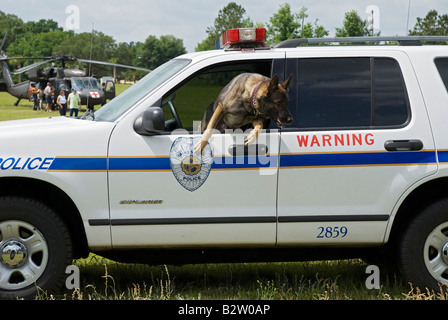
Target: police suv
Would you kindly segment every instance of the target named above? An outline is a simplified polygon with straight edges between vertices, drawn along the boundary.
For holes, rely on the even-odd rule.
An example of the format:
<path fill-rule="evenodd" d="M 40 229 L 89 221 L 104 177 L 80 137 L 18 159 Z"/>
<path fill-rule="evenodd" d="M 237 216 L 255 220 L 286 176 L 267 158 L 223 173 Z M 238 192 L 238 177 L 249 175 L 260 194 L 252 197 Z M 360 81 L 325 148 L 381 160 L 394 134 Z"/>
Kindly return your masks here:
<path fill-rule="evenodd" d="M 289 261 L 361 257 L 374 264 L 385 262 L 399 266 L 405 282 L 439 291 L 439 284 L 448 282 L 448 58 L 448 46 L 427 45 L 427 41 L 448 41 L 444 37 L 336 38 L 288 40 L 270 48 L 264 44 L 265 29 L 234 29 L 227 32 L 221 43 L 225 49 L 183 55 L 164 64 L 90 116 L 77 119 L 66 117 L 0 122 L 0 297 L 32 296 L 38 288 L 49 290 L 65 283 L 66 268 L 74 258 L 86 257 L 91 252 L 119 261 L 156 264 L 247 261 Z M 245 71 L 271 77 L 276 73 L 282 81 L 292 74 L 289 90 L 289 107 L 295 121 L 290 125 L 280 129 L 268 118 L 256 142 L 246 147 L 243 140 L 251 130 L 245 128 L 215 132 L 201 156 L 192 151 L 202 133 L 197 129 L 205 110 L 232 78 Z"/>

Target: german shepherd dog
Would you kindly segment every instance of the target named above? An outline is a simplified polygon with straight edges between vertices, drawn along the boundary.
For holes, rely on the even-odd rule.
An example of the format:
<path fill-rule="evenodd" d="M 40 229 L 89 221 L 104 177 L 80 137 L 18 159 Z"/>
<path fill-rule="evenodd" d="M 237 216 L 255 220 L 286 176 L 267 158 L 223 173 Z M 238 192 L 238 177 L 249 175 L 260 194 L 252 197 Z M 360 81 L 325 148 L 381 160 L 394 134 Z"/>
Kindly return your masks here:
<path fill-rule="evenodd" d="M 259 133 L 263 128 L 263 124 L 265 120 L 270 118 L 275 122 L 278 127 L 282 127 L 293 122 L 293 118 L 288 108 L 289 100 L 288 91 L 292 75 L 280 85 L 279 83 L 278 76 L 274 75 L 271 79 L 260 74 L 252 73 L 243 73 L 232 79 L 223 89 L 213 104 L 208 107 L 201 122 L 201 129 L 204 133 L 201 139 L 195 146 L 194 151 L 197 154 L 201 154 L 212 134 L 214 129 L 220 130 L 241 128 L 252 123 L 253 129 L 245 139 L 245 145 L 247 146 L 257 140 Z"/>

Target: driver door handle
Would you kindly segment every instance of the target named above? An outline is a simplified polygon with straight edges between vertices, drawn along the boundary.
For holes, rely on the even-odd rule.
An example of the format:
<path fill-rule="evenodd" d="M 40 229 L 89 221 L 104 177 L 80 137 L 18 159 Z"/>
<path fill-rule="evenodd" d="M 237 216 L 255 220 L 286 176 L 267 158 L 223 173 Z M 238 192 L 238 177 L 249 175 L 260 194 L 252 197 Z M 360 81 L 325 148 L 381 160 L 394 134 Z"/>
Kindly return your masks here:
<path fill-rule="evenodd" d="M 231 145 L 228 150 L 231 155 L 233 156 L 237 156 L 258 155 L 266 155 L 268 152 L 268 148 L 266 145 L 262 144 L 252 144 L 248 146 L 247 146 L 243 144 L 234 144 L 236 145 Z"/>
<path fill-rule="evenodd" d="M 386 141 L 384 146 L 387 151 L 419 151 L 423 149 L 423 143 L 421 140 L 415 139 L 411 139 L 413 140 L 390 140 Z"/>

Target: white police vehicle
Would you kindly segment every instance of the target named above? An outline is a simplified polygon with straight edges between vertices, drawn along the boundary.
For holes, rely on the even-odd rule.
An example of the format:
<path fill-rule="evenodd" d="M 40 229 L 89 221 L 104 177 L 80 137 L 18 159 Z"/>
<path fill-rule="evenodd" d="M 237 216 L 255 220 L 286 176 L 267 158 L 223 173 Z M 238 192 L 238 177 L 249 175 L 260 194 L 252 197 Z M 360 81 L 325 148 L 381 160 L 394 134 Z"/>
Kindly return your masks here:
<path fill-rule="evenodd" d="M 186 263 L 232 261 L 285 261 L 360 257 L 387 261 L 400 266 L 404 279 L 418 286 L 438 290 L 440 284 L 448 281 L 448 46 L 420 45 L 421 40 L 448 41 L 444 38 L 301 39 L 283 42 L 272 48 L 263 45 L 264 29 L 241 29 L 228 32 L 224 50 L 186 54 L 164 64 L 96 112 L 93 119 L 75 119 L 66 117 L 0 122 L 0 298 L 32 295 L 37 287 L 47 290 L 65 283 L 67 265 L 91 252 L 120 261 L 155 263 Z M 192 154 L 192 148 L 202 134 L 195 129 L 205 110 L 231 78 L 242 72 L 254 72 L 269 76 L 277 74 L 281 80 L 292 74 L 289 106 L 295 120 L 293 124 L 280 130 L 270 120 L 253 146 L 244 149 L 244 130 L 215 133 L 200 158 Z M 354 45 L 297 46 L 302 42 L 363 42 L 396 41 L 401 45 Z"/>

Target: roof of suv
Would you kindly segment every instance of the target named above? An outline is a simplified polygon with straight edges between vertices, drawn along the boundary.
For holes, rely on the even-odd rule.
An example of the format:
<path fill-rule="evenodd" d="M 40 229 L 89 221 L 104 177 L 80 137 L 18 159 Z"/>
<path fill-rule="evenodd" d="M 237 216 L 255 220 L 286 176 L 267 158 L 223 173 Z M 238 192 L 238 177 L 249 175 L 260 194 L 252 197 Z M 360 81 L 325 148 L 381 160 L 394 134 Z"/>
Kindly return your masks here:
<path fill-rule="evenodd" d="M 226 53 L 256 52 L 277 51 L 288 52 L 300 50 L 325 50 L 350 51 L 355 49 L 360 50 L 380 51 L 387 50 L 412 51 L 416 50 L 421 51 L 429 50 L 434 51 L 441 49 L 444 51 L 448 50 L 448 45 L 424 45 L 425 42 L 435 43 L 440 42 L 445 44 L 448 43 L 448 36 L 414 36 L 400 37 L 395 36 L 391 37 L 357 37 L 335 38 L 303 38 L 286 40 L 266 49 L 259 50 L 257 49 L 231 50 L 222 49 L 189 53 L 181 56 L 178 58 L 203 59 L 208 57 L 212 57 Z"/>

